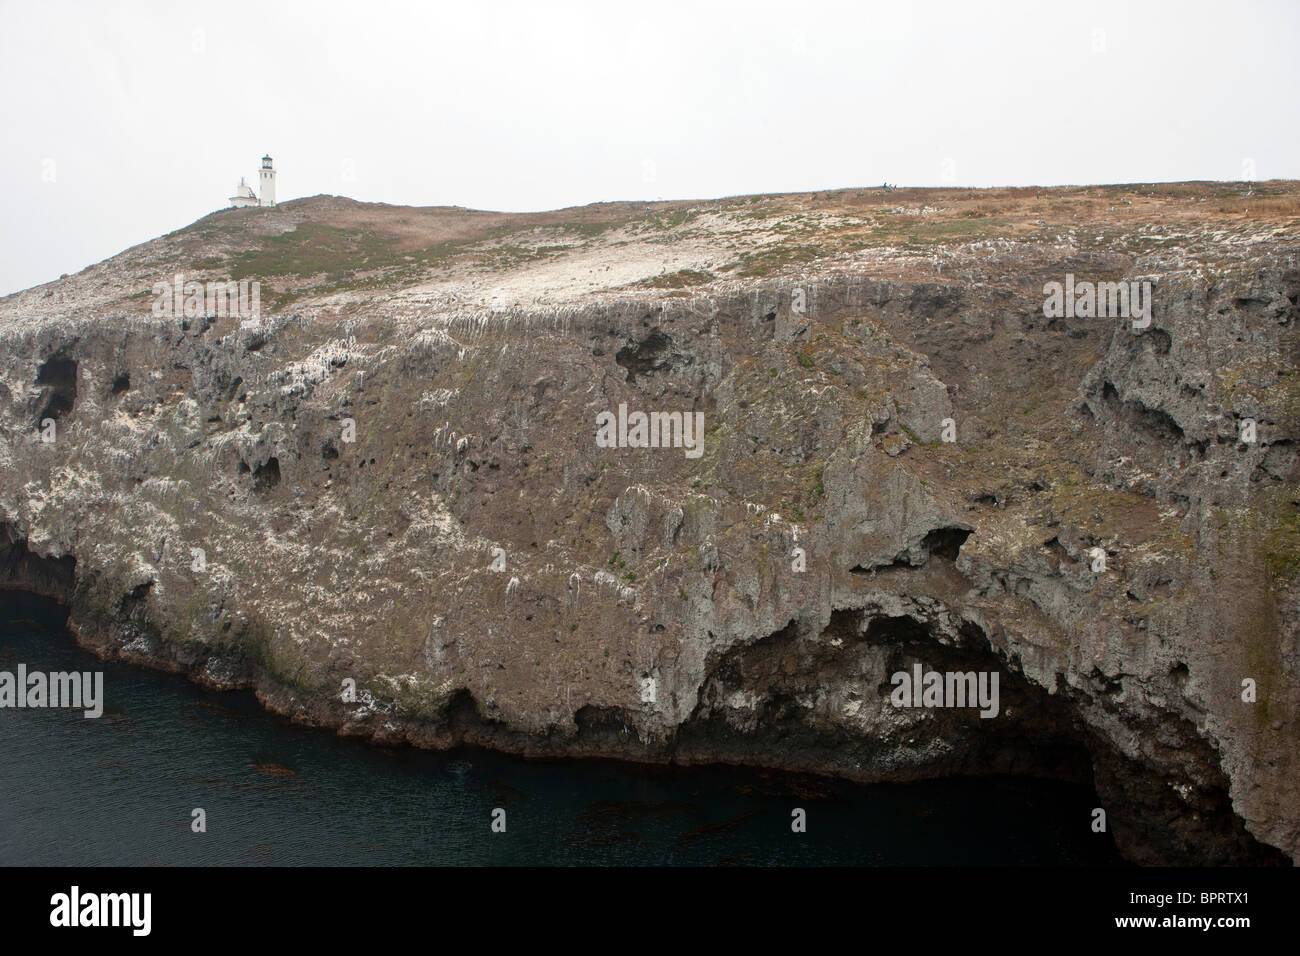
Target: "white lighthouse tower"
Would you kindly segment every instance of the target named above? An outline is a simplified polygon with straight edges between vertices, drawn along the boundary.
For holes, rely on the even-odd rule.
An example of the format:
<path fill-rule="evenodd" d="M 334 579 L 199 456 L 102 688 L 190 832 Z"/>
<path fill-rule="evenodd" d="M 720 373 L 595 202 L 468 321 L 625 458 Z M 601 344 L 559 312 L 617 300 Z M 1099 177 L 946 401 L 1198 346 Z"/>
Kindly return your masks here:
<path fill-rule="evenodd" d="M 260 206 L 276 206 L 275 191 L 275 171 L 272 165 L 272 158 L 268 155 L 264 155 L 261 162 L 260 177 Z"/>

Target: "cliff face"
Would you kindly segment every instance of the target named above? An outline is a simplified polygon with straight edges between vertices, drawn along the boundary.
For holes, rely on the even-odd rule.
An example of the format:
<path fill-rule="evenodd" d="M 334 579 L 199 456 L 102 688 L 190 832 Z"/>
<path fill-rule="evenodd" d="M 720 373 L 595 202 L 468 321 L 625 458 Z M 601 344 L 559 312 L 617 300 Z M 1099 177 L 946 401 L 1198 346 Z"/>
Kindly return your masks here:
<path fill-rule="evenodd" d="M 1119 847 L 1137 862 L 1266 862 L 1300 858 L 1300 588 L 1298 187 L 1192 185 L 1059 190 L 853 192 L 645 206 L 614 205 L 530 216 L 374 207 L 324 198 L 216 215 L 65 280 L 0 300 L 0 342 L 8 359 L 0 390 L 0 563 L 7 582 L 63 598 L 80 639 L 105 653 L 182 671 L 216 687 L 254 686 L 268 707 L 351 734 L 437 747 L 466 740 L 531 754 L 596 754 L 648 761 L 732 761 L 825 772 L 865 781 L 1012 770 L 1094 780 Z M 262 281 L 261 327 L 242 328 L 238 316 L 154 317 L 150 286 L 184 277 Z M 923 669 L 998 672 L 1000 711 L 893 707 L 891 674 Z M 1044 283 L 1075 281 L 1150 281 L 1152 320 L 1044 316 Z M 631 412 L 703 413 L 699 457 L 688 448 L 602 447 L 597 424 L 624 405 Z"/>

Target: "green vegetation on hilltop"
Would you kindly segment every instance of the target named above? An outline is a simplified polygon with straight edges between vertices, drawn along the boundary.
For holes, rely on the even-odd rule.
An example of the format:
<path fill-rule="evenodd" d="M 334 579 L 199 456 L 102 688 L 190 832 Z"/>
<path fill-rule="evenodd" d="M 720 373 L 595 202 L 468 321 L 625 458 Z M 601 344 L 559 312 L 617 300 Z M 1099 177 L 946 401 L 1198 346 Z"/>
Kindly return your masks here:
<path fill-rule="evenodd" d="M 712 281 L 714 277 L 711 273 L 689 269 L 684 269 L 643 280 L 636 285 L 652 288 L 678 289 L 707 283 Z"/>
<path fill-rule="evenodd" d="M 308 277 L 323 274 L 337 274 L 351 269 L 376 268 L 397 264 L 400 258 L 393 250 L 396 242 L 367 231 L 355 232 L 317 223 L 303 222 L 295 230 L 270 237 L 263 248 L 241 252 L 234 257 L 230 274 L 235 279 L 292 276 Z"/>

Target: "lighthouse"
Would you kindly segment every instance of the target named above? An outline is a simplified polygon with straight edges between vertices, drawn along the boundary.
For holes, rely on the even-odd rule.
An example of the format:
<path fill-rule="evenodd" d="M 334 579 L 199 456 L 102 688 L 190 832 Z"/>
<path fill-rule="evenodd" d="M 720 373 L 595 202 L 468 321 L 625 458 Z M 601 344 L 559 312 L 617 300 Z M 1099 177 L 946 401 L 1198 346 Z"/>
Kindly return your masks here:
<path fill-rule="evenodd" d="M 261 162 L 260 177 L 260 206 L 275 206 L 275 171 L 272 164 L 272 158 L 268 155 L 264 155 Z"/>

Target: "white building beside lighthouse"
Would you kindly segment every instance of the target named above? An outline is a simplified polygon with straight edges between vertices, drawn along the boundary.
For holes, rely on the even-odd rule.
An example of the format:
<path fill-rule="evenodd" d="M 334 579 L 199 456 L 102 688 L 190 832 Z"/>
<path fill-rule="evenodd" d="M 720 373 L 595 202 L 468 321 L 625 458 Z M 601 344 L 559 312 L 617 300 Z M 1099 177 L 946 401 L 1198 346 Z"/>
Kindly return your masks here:
<path fill-rule="evenodd" d="M 256 206 L 259 204 L 258 197 L 249 186 L 247 186 L 243 177 L 241 177 L 239 185 L 234 195 L 229 198 L 230 205 L 233 207 L 241 207 Z"/>
<path fill-rule="evenodd" d="M 272 207 L 276 205 L 275 180 L 275 172 L 272 162 L 272 158 L 266 154 L 262 159 L 259 175 L 261 193 L 260 198 L 246 183 L 242 176 L 234 196 L 228 197 L 231 207 L 240 208 L 254 206 L 268 206 Z"/>

